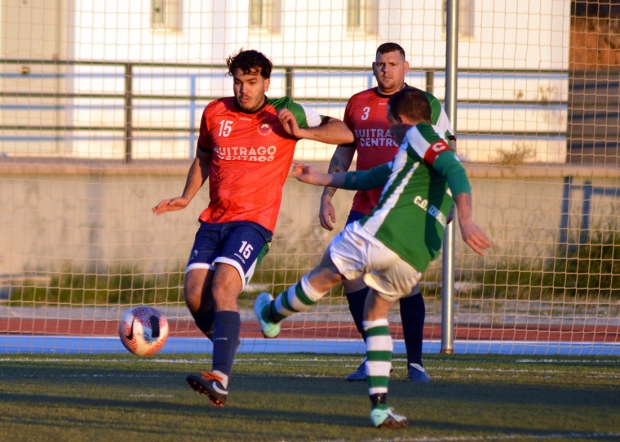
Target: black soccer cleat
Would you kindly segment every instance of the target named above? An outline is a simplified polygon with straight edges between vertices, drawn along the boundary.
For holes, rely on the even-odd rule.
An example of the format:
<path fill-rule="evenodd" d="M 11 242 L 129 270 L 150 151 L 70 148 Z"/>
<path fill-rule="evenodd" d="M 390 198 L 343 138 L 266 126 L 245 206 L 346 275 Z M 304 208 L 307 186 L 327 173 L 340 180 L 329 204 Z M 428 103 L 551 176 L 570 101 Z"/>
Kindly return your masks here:
<path fill-rule="evenodd" d="M 186 379 L 190 387 L 197 392 L 208 396 L 210 403 L 214 406 L 224 407 L 227 399 L 228 392 L 221 382 L 221 378 L 215 374 L 210 372 L 201 371 L 201 376 L 192 375 L 188 375 Z"/>

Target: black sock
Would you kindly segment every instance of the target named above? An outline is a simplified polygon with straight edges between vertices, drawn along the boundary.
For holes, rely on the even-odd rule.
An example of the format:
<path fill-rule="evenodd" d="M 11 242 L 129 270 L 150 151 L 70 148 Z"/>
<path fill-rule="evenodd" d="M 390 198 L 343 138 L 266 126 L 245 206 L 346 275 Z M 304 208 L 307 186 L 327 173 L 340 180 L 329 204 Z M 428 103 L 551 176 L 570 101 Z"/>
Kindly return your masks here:
<path fill-rule="evenodd" d="M 414 363 L 423 366 L 422 361 L 422 354 L 423 334 L 425 315 L 425 306 L 422 294 L 418 294 L 405 298 L 400 298 L 400 311 L 404 337 L 407 353 L 408 365 Z"/>
<path fill-rule="evenodd" d="M 366 340 L 366 332 L 363 327 L 364 313 L 364 308 L 366 297 L 369 291 L 368 286 L 363 289 L 355 292 L 345 294 L 349 304 L 349 309 L 358 331 L 362 336 L 365 342 Z"/>
<path fill-rule="evenodd" d="M 388 409 L 387 402 L 387 393 L 378 393 L 369 396 L 370 399 L 372 404 L 372 408 L 384 409 L 384 410 Z"/>
<path fill-rule="evenodd" d="M 241 326 L 240 313 L 232 311 L 222 311 L 215 314 L 215 322 L 213 344 L 213 353 L 212 366 L 214 371 L 217 370 L 229 376 L 232 371 L 232 365 L 238 342 Z"/>

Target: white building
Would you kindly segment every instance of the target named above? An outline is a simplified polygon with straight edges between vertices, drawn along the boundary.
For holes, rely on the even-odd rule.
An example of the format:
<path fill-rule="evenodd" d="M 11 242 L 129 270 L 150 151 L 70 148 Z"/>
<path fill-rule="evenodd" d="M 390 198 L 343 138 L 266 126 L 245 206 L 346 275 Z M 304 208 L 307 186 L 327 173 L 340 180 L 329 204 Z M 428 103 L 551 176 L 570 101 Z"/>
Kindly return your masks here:
<path fill-rule="evenodd" d="M 326 114 L 340 117 L 349 96 L 374 84 L 370 70 L 377 45 L 395 40 L 405 48 L 412 70 L 407 83 L 423 88 L 428 88 L 426 71 L 434 72 L 433 92 L 443 100 L 445 80 L 445 0 L 202 0 L 144 0 L 95 2 L 91 0 L 2 0 L 0 10 L 2 27 L 0 85 L 0 150 L 4 155 L 53 156 L 123 159 L 129 138 L 132 158 L 186 158 L 193 153 L 201 111 L 211 99 L 232 94 L 232 83 L 222 67 L 226 57 L 242 48 L 258 49 L 270 57 L 276 66 L 270 96 L 286 94 L 286 72 L 282 67 L 291 67 L 294 98 Z M 460 0 L 458 106 L 456 127 L 459 138 L 459 155 L 470 161 L 496 161 L 502 153 L 519 152 L 526 161 L 565 162 L 566 152 L 570 0 Z M 334 147 L 301 142 L 298 159 L 329 160 Z M 126 123 L 126 63 L 131 65 L 131 124 Z"/>

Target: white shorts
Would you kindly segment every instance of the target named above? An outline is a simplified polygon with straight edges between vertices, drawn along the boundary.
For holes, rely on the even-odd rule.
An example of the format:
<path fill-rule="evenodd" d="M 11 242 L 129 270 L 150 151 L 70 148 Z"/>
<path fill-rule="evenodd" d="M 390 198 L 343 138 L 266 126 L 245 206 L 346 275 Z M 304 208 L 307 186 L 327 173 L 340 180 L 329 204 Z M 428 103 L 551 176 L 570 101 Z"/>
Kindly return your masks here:
<path fill-rule="evenodd" d="M 376 290 L 382 298 L 392 302 L 410 294 L 412 289 L 421 279 L 421 273 L 416 270 L 368 232 L 357 221 L 346 226 L 344 230 L 331 241 L 329 248 L 330 258 L 341 274 L 348 280 L 355 279 L 363 275 L 364 282 L 370 287 Z"/>

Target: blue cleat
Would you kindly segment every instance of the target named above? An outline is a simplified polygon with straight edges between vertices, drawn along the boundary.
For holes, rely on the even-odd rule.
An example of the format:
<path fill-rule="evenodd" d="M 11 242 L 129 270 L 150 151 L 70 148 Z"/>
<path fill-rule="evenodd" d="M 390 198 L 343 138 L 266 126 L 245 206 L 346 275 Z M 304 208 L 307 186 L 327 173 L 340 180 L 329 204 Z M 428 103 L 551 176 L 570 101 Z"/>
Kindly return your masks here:
<path fill-rule="evenodd" d="M 413 363 L 409 364 L 407 378 L 412 382 L 416 382 L 423 383 L 430 382 L 430 379 L 425 370 L 421 365 Z"/>
<path fill-rule="evenodd" d="M 352 373 L 346 378 L 347 381 L 352 382 L 366 381 L 367 377 L 366 374 L 366 369 L 365 365 L 366 361 L 365 357 L 363 360 L 356 370 Z"/>
<path fill-rule="evenodd" d="M 268 309 L 272 300 L 273 302 L 273 298 L 268 292 L 261 292 L 257 297 L 254 304 L 254 312 L 256 316 L 263 334 L 267 338 L 276 338 L 280 332 L 280 324 L 272 322 L 265 318 L 264 312 L 267 307 Z"/>
<path fill-rule="evenodd" d="M 402 428 L 407 426 L 408 424 L 407 418 L 404 416 L 398 415 L 393 412 L 393 408 L 384 409 L 373 409 L 371 412 L 370 417 L 372 425 L 377 428 Z"/>

